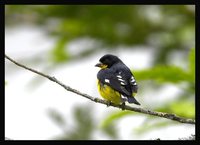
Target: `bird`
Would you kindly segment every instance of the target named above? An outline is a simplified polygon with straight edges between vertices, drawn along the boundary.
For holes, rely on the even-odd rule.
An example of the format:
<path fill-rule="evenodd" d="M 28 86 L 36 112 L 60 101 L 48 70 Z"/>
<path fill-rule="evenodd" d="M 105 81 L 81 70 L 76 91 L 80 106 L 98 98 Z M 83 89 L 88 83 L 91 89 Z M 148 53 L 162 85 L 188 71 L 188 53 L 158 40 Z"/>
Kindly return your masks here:
<path fill-rule="evenodd" d="M 138 91 L 138 86 L 136 82 L 136 80 L 134 76 L 131 72 L 129 68 L 124 64 L 120 58 L 112 54 L 106 54 L 100 58 L 98 63 L 94 66 L 101 68 L 97 74 L 97 87 L 100 94 L 104 99 L 115 104 L 124 104 L 125 106 L 125 102 L 132 103 L 139 105 L 141 104 L 134 98 Z"/>

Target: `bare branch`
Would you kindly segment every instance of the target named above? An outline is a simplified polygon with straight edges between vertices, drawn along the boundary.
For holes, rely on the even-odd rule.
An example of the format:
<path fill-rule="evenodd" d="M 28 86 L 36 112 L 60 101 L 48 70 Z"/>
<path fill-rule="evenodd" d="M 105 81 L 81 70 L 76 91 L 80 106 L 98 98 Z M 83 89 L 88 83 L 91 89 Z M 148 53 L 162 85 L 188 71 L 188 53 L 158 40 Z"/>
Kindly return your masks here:
<path fill-rule="evenodd" d="M 151 115 L 168 119 L 180 122 L 180 123 L 195 124 L 195 120 L 186 118 L 180 117 L 175 114 L 161 112 L 157 112 L 142 108 L 138 108 L 129 106 L 128 105 L 122 106 L 124 105 L 119 105 L 112 103 L 108 102 L 108 101 L 93 97 L 87 94 L 83 93 L 64 84 L 60 81 L 58 80 L 54 77 L 50 76 L 38 71 L 26 66 L 19 63 L 12 59 L 6 55 L 5 54 L 5 58 L 6 58 L 18 66 L 19 66 L 30 71 L 35 73 L 46 78 L 47 78 L 52 81 L 58 84 L 68 91 L 69 91 L 76 94 L 91 100 L 92 101 L 103 104 L 107 105 L 109 104 L 111 106 L 122 109 L 123 110 L 128 110 L 145 114 L 147 114 Z"/>

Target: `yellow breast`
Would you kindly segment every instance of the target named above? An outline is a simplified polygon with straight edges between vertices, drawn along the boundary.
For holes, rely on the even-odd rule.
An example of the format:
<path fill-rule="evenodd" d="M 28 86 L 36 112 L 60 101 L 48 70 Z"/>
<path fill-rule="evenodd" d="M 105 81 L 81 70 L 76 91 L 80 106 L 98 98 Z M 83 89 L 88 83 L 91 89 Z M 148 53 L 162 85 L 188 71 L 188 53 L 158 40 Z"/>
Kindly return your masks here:
<path fill-rule="evenodd" d="M 97 83 L 98 86 L 98 90 L 100 94 L 103 98 L 116 104 L 120 104 L 122 101 L 121 102 L 121 97 L 120 93 L 116 91 L 109 86 L 105 84 L 104 85 L 100 84 L 100 83 L 99 79 Z"/>

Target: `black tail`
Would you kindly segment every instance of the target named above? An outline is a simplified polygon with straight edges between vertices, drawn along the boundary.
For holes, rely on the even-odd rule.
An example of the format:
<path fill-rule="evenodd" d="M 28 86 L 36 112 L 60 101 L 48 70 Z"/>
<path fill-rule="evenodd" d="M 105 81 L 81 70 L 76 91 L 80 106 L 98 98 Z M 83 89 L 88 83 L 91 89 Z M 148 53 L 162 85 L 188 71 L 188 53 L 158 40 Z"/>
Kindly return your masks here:
<path fill-rule="evenodd" d="M 133 103 L 139 105 L 141 104 L 133 97 L 128 97 L 128 101 L 129 103 Z"/>

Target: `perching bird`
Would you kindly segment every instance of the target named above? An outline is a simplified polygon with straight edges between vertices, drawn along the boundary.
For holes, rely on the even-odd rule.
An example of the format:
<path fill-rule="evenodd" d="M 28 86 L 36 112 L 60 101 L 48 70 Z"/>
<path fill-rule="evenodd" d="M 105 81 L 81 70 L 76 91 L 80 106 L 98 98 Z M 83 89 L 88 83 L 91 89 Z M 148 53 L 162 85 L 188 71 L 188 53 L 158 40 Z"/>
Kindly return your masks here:
<path fill-rule="evenodd" d="M 95 66 L 99 67 L 102 69 L 98 72 L 97 76 L 98 82 L 98 92 L 99 90 L 101 96 L 108 101 L 112 102 L 116 104 L 125 104 L 126 100 L 130 103 L 134 103 L 138 105 L 140 105 L 140 103 L 133 97 L 137 94 L 138 86 L 134 77 L 129 68 L 116 56 L 109 54 L 105 55 L 99 59 L 99 64 L 98 62 Z"/>

